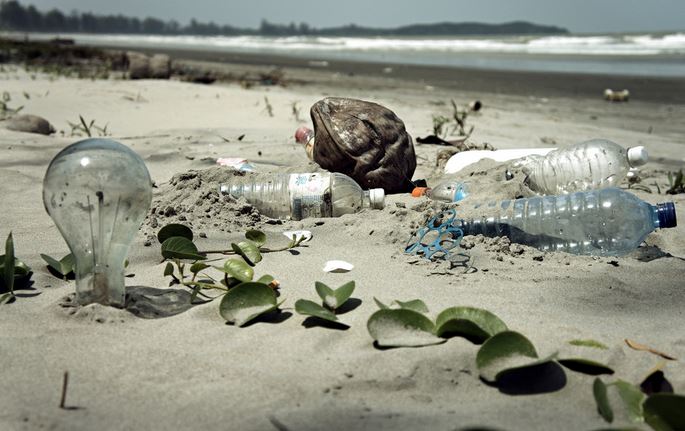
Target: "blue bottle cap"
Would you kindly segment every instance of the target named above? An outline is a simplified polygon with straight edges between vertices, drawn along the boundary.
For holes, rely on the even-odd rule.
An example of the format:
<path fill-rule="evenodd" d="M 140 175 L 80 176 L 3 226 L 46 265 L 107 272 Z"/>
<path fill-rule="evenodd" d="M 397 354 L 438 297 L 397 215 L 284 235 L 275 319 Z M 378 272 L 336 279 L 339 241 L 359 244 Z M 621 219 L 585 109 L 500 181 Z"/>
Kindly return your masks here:
<path fill-rule="evenodd" d="M 459 183 L 456 187 L 458 188 L 456 192 L 455 193 L 453 202 L 458 202 L 464 199 L 468 196 L 468 192 L 465 185 L 463 183 Z"/>
<path fill-rule="evenodd" d="M 660 203 L 656 205 L 659 222 L 659 228 L 673 228 L 677 226 L 677 223 L 675 207 L 673 202 L 668 202 L 664 203 Z"/>

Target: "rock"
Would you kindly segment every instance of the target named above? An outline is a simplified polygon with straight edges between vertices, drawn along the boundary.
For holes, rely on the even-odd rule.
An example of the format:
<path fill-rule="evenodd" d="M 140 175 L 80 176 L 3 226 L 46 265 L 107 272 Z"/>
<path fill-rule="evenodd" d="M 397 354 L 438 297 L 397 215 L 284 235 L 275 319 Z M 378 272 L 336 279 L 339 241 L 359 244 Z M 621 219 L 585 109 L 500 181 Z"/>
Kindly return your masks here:
<path fill-rule="evenodd" d="M 169 56 L 164 54 L 157 54 L 152 56 L 149 60 L 150 77 L 154 79 L 169 79 L 171 72 L 171 61 Z"/>
<path fill-rule="evenodd" d="M 151 77 L 150 59 L 147 55 L 136 52 L 130 51 L 126 53 L 128 68 L 129 79 L 146 79 Z"/>
<path fill-rule="evenodd" d="M 21 132 L 42 134 L 45 135 L 49 135 L 55 132 L 54 127 L 45 119 L 41 117 L 33 115 L 18 115 L 7 120 L 7 129 Z"/>

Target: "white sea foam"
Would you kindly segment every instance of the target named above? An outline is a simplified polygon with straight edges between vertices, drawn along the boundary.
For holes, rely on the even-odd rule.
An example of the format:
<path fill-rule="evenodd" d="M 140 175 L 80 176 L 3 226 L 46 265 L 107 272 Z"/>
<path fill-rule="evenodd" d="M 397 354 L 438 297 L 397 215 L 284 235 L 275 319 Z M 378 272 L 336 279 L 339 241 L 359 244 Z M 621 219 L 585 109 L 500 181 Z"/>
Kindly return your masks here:
<path fill-rule="evenodd" d="M 307 37 L 303 36 L 285 37 L 241 36 L 185 36 L 125 35 L 68 35 L 79 41 L 102 45 L 112 43 L 136 46 L 184 47 L 198 49 L 213 49 L 217 48 L 272 52 L 300 51 L 317 53 L 322 51 L 365 52 L 374 51 L 383 52 L 414 51 L 444 53 L 449 52 L 523 53 L 532 54 L 593 55 L 634 55 L 685 54 L 685 33 L 674 33 L 663 35 L 606 35 L 594 36 L 564 35 L 556 36 L 435 38 L 371 37 Z"/>
<path fill-rule="evenodd" d="M 133 48 L 161 48 L 249 53 L 272 54 L 329 60 L 338 59 L 393 63 L 401 63 L 483 68 L 488 69 L 545 71 L 637 75 L 685 76 L 685 33 L 666 34 L 517 36 L 501 37 L 335 37 L 192 36 L 116 35 L 63 34 L 59 36 L 73 38 L 76 42 L 98 46 L 119 46 Z M 30 34 L 31 39 L 51 39 L 55 34 Z"/>

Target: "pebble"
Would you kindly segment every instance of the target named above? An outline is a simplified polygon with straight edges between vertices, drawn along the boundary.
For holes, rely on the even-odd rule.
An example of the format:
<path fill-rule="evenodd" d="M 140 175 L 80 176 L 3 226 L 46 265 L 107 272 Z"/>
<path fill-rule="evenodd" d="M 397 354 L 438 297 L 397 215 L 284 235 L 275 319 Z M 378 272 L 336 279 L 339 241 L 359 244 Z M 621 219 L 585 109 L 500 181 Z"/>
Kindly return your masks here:
<path fill-rule="evenodd" d="M 45 135 L 49 135 L 55 132 L 54 127 L 45 119 L 41 117 L 33 115 L 18 115 L 7 120 L 7 129 L 15 131 L 40 134 Z"/>

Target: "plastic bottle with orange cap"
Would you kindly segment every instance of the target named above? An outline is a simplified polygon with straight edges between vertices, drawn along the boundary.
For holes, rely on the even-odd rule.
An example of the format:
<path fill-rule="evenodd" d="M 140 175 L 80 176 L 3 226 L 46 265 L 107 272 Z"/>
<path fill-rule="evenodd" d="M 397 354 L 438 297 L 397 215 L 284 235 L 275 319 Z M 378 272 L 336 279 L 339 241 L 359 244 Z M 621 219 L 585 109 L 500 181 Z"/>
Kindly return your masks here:
<path fill-rule="evenodd" d="M 451 180 L 440 182 L 437 186 L 431 188 L 427 187 L 416 187 L 412 192 L 412 196 L 415 197 L 425 196 L 436 201 L 453 203 L 461 201 L 468 196 L 468 185 L 462 182 L 453 180 Z"/>

